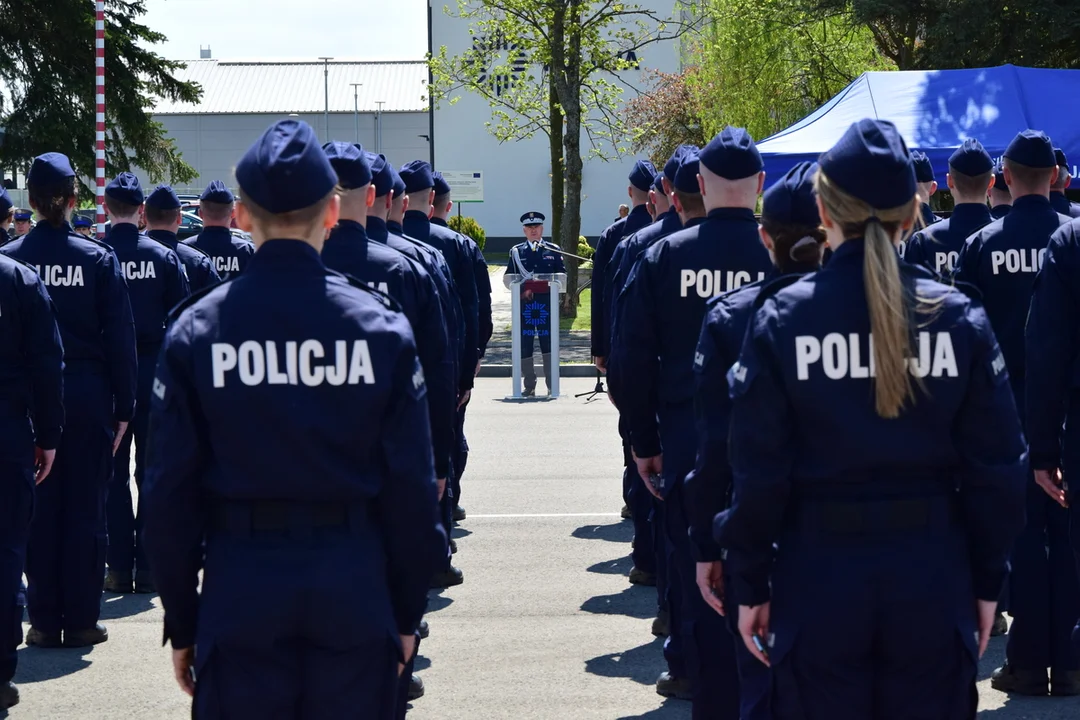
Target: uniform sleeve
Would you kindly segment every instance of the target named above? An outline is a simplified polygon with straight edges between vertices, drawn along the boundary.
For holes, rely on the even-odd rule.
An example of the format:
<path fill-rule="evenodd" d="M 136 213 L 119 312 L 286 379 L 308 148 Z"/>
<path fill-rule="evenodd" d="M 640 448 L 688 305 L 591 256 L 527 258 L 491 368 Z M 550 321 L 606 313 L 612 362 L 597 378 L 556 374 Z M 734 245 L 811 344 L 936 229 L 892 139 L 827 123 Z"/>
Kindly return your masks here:
<path fill-rule="evenodd" d="M 484 358 L 488 344 L 493 334 L 492 291 L 490 273 L 485 259 L 481 250 L 475 243 L 471 246 L 473 269 L 478 297 L 478 358 Z"/>
<path fill-rule="evenodd" d="M 158 360 L 151 398 L 147 468 L 143 484 L 140 511 L 146 515 L 143 538 L 147 556 L 165 612 L 165 641 L 171 640 L 174 649 L 190 648 L 195 643 L 199 601 L 198 589 L 208 504 L 201 483 L 211 453 L 206 421 L 197 394 L 191 343 L 193 315 L 189 310 L 168 331 Z"/>
<path fill-rule="evenodd" d="M 446 332 L 446 325 L 433 280 L 427 272 L 420 271 L 406 274 L 405 280 L 411 287 L 406 290 L 414 295 L 417 316 L 413 324 L 418 356 L 426 381 L 435 472 L 438 478 L 448 478 L 450 460 L 454 445 L 455 415 L 457 400 L 457 390 L 454 360 Z"/>
<path fill-rule="evenodd" d="M 201 272 L 200 283 L 198 287 L 192 287 L 192 293 L 204 289 L 221 282 L 221 277 L 217 272 L 213 262 L 208 258 L 203 258 L 200 264 Z"/>
<path fill-rule="evenodd" d="M 428 407 L 424 379 L 410 338 L 396 359 L 392 381 L 391 401 L 381 426 L 380 451 L 384 482 L 376 501 L 376 512 L 387 558 L 387 570 L 392 605 L 399 634 L 412 634 L 418 626 L 426 606 L 429 583 L 438 566 L 447 557 L 447 540 L 440 523 L 429 428 Z"/>
<path fill-rule="evenodd" d="M 730 489 L 731 475 L 727 452 L 729 421 L 731 408 L 726 373 L 730 365 L 718 340 L 722 326 L 728 318 L 723 306 L 718 304 L 709 311 L 704 320 L 695 357 L 695 383 L 694 404 L 698 443 L 695 468 L 686 478 L 684 487 L 692 553 L 696 562 L 708 562 L 722 560 L 721 550 L 713 538 L 712 526 L 715 516 L 724 510 Z"/>
<path fill-rule="evenodd" d="M 63 348 L 52 302 L 42 282 L 35 275 L 33 281 L 20 287 L 22 315 L 24 319 L 23 328 L 23 346 L 26 350 L 31 384 L 35 445 L 42 449 L 50 450 L 58 447 L 65 418 L 63 399 Z"/>
<path fill-rule="evenodd" d="M 452 239 L 456 246 L 454 276 L 464 321 L 464 343 L 460 353 L 461 359 L 461 367 L 459 367 L 459 390 L 462 394 L 474 386 L 475 368 L 479 349 L 478 319 L 479 315 L 477 287 L 473 267 L 464 241 L 459 235 Z"/>
<path fill-rule="evenodd" d="M 96 287 L 97 293 L 98 316 L 101 321 L 105 353 L 108 364 L 112 392 L 114 399 L 114 415 L 117 422 L 129 422 L 134 414 L 137 374 L 136 334 L 127 285 L 122 277 L 114 252 L 103 253 L 99 268 L 99 275 Z"/>
<path fill-rule="evenodd" d="M 980 252 L 982 245 L 981 235 L 977 234 L 967 239 L 961 250 L 957 262 L 954 278 L 958 282 L 964 282 L 983 290 L 979 283 L 978 268 Z"/>
<path fill-rule="evenodd" d="M 611 236 L 613 225 L 602 233 L 598 241 L 593 257 L 593 264 L 591 290 L 591 353 L 593 357 L 607 357 L 609 353 L 610 327 L 604 301 L 606 282 L 605 274 L 613 251 L 614 240 Z"/>
<path fill-rule="evenodd" d="M 905 261 L 913 265 L 917 265 L 931 269 L 927 263 L 926 253 L 924 248 L 924 244 L 927 240 L 925 236 L 922 232 L 917 232 L 906 242 L 906 251 L 902 256 Z"/>
<path fill-rule="evenodd" d="M 167 273 L 165 280 L 165 301 L 169 311 L 191 294 L 191 289 L 186 274 L 178 256 L 173 251 L 168 254 Z"/>
<path fill-rule="evenodd" d="M 1080 300 L 1077 296 L 1076 279 L 1079 273 L 1075 224 L 1070 224 L 1057 231 L 1050 241 L 1041 270 L 1036 280 L 1026 328 L 1026 422 L 1032 467 L 1036 469 L 1052 469 L 1060 467 L 1062 450 L 1062 427 L 1065 419 L 1066 405 L 1078 369 L 1077 338 Z"/>
<path fill-rule="evenodd" d="M 730 591 L 735 604 L 757 606 L 770 600 L 769 578 L 773 559 L 773 545 L 778 538 L 791 493 L 791 473 L 795 451 L 793 417 L 770 335 L 770 312 L 767 304 L 754 318 L 738 362 L 728 373 L 732 406 L 729 449 L 734 491 L 731 508 L 717 516 L 713 526 L 715 539 L 726 551 L 726 571 L 732 578 Z"/>
<path fill-rule="evenodd" d="M 631 445 L 638 458 L 650 458 L 662 453 L 657 420 L 660 341 L 655 274 L 655 265 L 663 259 L 662 252 L 650 252 L 634 268 L 619 299 L 617 329 L 613 339 L 613 355 L 618 357 L 615 385 L 621 389 L 631 389 L 626 392 L 619 392 L 619 409 L 628 426 Z"/>
<path fill-rule="evenodd" d="M 1026 484 L 1030 482 L 1027 451 L 1004 359 L 984 310 L 974 302 L 968 313 L 974 332 L 973 364 L 966 396 L 954 424 L 954 444 L 962 460 L 959 489 L 959 497 L 962 519 L 967 535 L 976 597 L 988 601 L 997 599 L 1008 572 L 1008 558 L 1014 541 L 1024 526 Z"/>

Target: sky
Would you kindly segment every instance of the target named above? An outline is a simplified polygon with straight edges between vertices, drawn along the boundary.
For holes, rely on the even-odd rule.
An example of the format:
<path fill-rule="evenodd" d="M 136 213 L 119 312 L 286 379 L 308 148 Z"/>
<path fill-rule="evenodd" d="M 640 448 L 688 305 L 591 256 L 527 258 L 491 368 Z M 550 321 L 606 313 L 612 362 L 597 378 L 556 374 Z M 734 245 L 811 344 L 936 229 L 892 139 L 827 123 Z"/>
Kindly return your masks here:
<path fill-rule="evenodd" d="M 150 28 L 165 35 L 169 40 L 154 48 L 159 55 L 178 60 L 199 59 L 200 46 L 210 45 L 214 59 L 306 59 L 328 56 L 344 59 L 380 60 L 420 60 L 427 51 L 426 0 L 146 0 L 147 13 L 141 20 Z"/>

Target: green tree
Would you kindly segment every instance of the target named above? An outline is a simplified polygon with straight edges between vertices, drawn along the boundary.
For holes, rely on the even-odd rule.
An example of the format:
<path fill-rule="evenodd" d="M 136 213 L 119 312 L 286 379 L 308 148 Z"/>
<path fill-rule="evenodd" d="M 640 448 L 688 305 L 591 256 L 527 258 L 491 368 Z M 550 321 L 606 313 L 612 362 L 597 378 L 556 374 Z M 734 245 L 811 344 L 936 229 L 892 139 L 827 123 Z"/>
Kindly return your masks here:
<path fill-rule="evenodd" d="M 431 89 L 436 102 L 453 102 L 464 92 L 475 93 L 489 102 L 493 114 L 486 127 L 501 142 L 525 139 L 542 132 L 548 137 L 551 157 L 553 229 L 563 250 L 575 253 L 580 232 L 583 155 L 610 159 L 630 150 L 634 137 L 622 114 L 623 86 L 618 75 L 636 66 L 631 57 L 649 44 L 677 38 L 687 30 L 689 24 L 635 4 L 608 0 L 457 0 L 456 16 L 471 22 L 472 48 L 453 56 L 443 46 L 430 60 L 434 81 Z M 564 312 L 575 313 L 577 300 L 576 260 L 568 259 L 570 269 Z"/>
<path fill-rule="evenodd" d="M 759 140 L 799 120 L 830 99 L 864 71 L 894 69 L 893 63 L 882 58 L 867 27 L 852 24 L 846 14 L 809 12 L 794 0 L 709 0 L 703 5 L 710 22 L 690 51 L 687 60 L 697 68 L 686 77 L 695 99 L 694 106 L 701 109 L 705 137 L 711 137 L 726 124 L 745 127 Z"/>
<path fill-rule="evenodd" d="M 705 122 L 703 118 L 706 114 L 692 88 L 701 70 L 698 66 L 692 66 L 678 73 L 651 72 L 650 90 L 628 101 L 626 105 L 626 117 L 628 125 L 633 128 L 631 150 L 636 153 L 647 152 L 653 162 L 658 168 L 663 166 L 677 146 L 688 143 L 703 146 L 707 141 L 704 132 Z"/>
<path fill-rule="evenodd" d="M 36 155 L 52 150 L 69 155 L 77 172 L 90 178 L 94 177 L 95 125 L 95 4 L 89 0 L 0 0 L 0 47 L 0 78 L 7 91 L 0 96 L 0 122 L 6 133 L 0 152 L 0 165 L 20 168 Z M 165 37 L 138 21 L 146 13 L 145 0 L 108 0 L 106 7 L 106 171 L 109 176 L 139 166 L 155 180 L 189 181 L 195 177 L 194 170 L 182 160 L 173 140 L 166 138 L 163 126 L 153 120 L 150 113 L 156 98 L 197 102 L 202 90 L 196 85 L 177 81 L 172 74 L 183 65 L 164 59 L 146 47 L 163 41 Z"/>

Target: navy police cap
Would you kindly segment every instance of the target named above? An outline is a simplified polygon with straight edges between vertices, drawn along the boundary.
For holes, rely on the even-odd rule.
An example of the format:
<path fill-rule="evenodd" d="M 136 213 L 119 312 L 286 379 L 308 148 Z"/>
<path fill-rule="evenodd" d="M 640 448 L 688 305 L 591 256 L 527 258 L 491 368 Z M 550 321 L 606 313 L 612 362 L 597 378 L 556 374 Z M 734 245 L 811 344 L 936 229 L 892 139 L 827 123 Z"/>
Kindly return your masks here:
<path fill-rule="evenodd" d="M 6 189 L 0 186 L 0 217 L 6 217 L 13 207 L 13 203 Z"/>
<path fill-rule="evenodd" d="M 229 204 L 234 203 L 235 199 L 232 193 L 221 180 L 213 180 L 207 186 L 200 197 L 201 202 L 206 202 L 222 204 Z"/>
<path fill-rule="evenodd" d="M 1067 157 L 1064 152 L 1061 148 L 1054 148 L 1054 152 L 1057 166 L 1063 168 L 1069 168 Z"/>
<path fill-rule="evenodd" d="M 399 198 L 406 193 L 406 186 L 398 171 L 387 161 L 387 166 L 391 175 L 393 184 L 392 188 L 395 198 Z"/>
<path fill-rule="evenodd" d="M 14 216 L 15 221 L 30 221 L 32 217 L 32 211 L 28 209 L 16 209 Z"/>
<path fill-rule="evenodd" d="M 67 156 L 56 152 L 50 152 L 39 156 L 34 159 L 27 177 L 27 183 L 40 187 L 48 187 L 58 185 L 68 179 L 75 177 L 75 173 Z"/>
<path fill-rule="evenodd" d="M 917 183 L 928 183 L 936 181 L 931 161 L 928 156 L 920 151 L 916 150 L 909 153 L 913 164 Z"/>
<path fill-rule="evenodd" d="M 153 192 L 146 198 L 146 206 L 162 210 L 180 209 L 181 202 L 171 186 L 162 184 L 157 186 Z"/>
<path fill-rule="evenodd" d="M 995 163 L 993 171 L 995 176 L 995 188 L 1005 192 L 1009 192 L 1004 175 L 1004 168 L 1002 160 L 999 160 Z"/>
<path fill-rule="evenodd" d="M 524 214 L 520 217 L 520 221 L 524 227 L 525 226 L 543 225 L 546 219 L 545 215 L 539 212 L 532 211 Z"/>
<path fill-rule="evenodd" d="M 762 203 L 762 219 L 771 223 L 817 227 L 820 221 L 814 186 L 814 179 L 819 165 L 805 161 L 796 165 L 779 181 L 773 184 L 764 194 Z"/>
<path fill-rule="evenodd" d="M 650 161 L 646 160 L 637 160 L 628 178 L 631 185 L 637 189 L 643 191 L 648 191 L 652 185 L 656 174 L 656 169 Z"/>
<path fill-rule="evenodd" d="M 328 195 L 337 184 L 337 175 L 326 154 L 320 145 L 313 129 L 305 122 L 293 119 L 284 119 L 269 127 L 242 157 L 236 168 L 237 181 L 245 197 L 269 213 L 282 214 L 313 206 Z"/>
<path fill-rule="evenodd" d="M 696 153 L 699 147 L 692 145 L 680 145 L 675 150 L 665 165 L 663 171 L 663 173 L 670 183 L 674 183 L 676 174 L 686 153 L 691 152 Z"/>
<path fill-rule="evenodd" d="M 665 177 L 664 172 L 656 173 L 652 186 L 654 190 L 658 193 L 663 194 L 664 192 L 663 181 Z"/>
<path fill-rule="evenodd" d="M 436 196 L 442 196 L 451 194 L 451 189 L 449 185 L 446 181 L 441 172 L 437 171 L 433 171 L 433 188 Z"/>
<path fill-rule="evenodd" d="M 81 215 L 75 215 L 73 219 L 73 228 L 88 228 L 92 226 L 92 222 L 88 217 Z"/>
<path fill-rule="evenodd" d="M 694 151 L 684 153 L 680 165 L 675 177 L 674 186 L 677 191 L 688 194 L 696 194 L 700 193 L 700 189 L 697 178 L 700 166 L 698 153 Z"/>
<path fill-rule="evenodd" d="M 972 177 L 984 175 L 992 171 L 994 164 L 992 159 L 981 143 L 977 139 L 969 138 L 950 156 L 949 161 L 950 169 L 961 174 Z"/>
<path fill-rule="evenodd" d="M 882 120 L 864 119 L 851 125 L 838 142 L 819 158 L 819 168 L 839 189 L 877 209 L 897 208 L 911 202 L 916 193 L 916 180 L 911 156 L 902 137 L 892 122 Z"/>
<path fill-rule="evenodd" d="M 376 197 L 383 197 L 390 193 L 393 189 L 394 181 L 393 170 L 384 155 L 374 153 L 369 151 L 366 155 L 372 174 L 372 184 L 375 188 Z"/>
<path fill-rule="evenodd" d="M 105 190 L 105 195 L 117 201 L 130 205 L 142 205 L 145 197 L 138 177 L 129 172 L 123 172 L 116 176 L 108 185 Z"/>
<path fill-rule="evenodd" d="M 711 172 L 728 180 L 739 180 L 759 174 L 763 167 L 763 161 L 752 137 L 744 128 L 736 128 L 728 125 L 699 152 L 700 163 Z"/>
<path fill-rule="evenodd" d="M 372 171 L 363 149 L 360 145 L 339 141 L 332 141 L 322 146 L 337 176 L 338 184 L 343 190 L 351 190 L 364 187 L 370 184 L 372 177 Z"/>
<path fill-rule="evenodd" d="M 1057 161 L 1050 138 L 1043 132 L 1029 129 L 1018 133 L 1006 150 L 1004 157 L 1009 160 L 1028 167 L 1046 169 L 1057 166 Z"/>
<path fill-rule="evenodd" d="M 405 185 L 405 192 L 410 194 L 432 189 L 434 185 L 433 170 L 428 162 L 420 160 L 415 160 L 402 166 L 399 172 L 401 178 Z"/>

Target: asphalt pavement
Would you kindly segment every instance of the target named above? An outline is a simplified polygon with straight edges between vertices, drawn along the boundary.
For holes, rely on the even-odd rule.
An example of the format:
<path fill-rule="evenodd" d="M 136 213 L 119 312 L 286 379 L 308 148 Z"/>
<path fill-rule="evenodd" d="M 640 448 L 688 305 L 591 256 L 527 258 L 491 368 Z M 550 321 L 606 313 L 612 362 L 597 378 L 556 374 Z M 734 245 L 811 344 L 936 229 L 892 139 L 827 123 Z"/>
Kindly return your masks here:
<path fill-rule="evenodd" d="M 425 680 L 427 695 L 414 703 L 411 720 L 689 720 L 689 704 L 656 696 L 652 684 L 663 669 L 660 644 L 649 632 L 655 609 L 655 590 L 628 585 L 630 522 L 621 521 L 621 454 L 616 435 L 616 414 L 604 396 L 590 403 L 572 395 L 593 390 L 594 379 L 563 379 L 564 398 L 550 402 L 503 402 L 511 383 L 508 379 L 479 379 L 465 427 L 472 451 L 463 481 L 463 500 L 469 516 L 454 532 L 460 550 L 454 561 L 465 573 L 465 584 L 432 595 L 428 617 L 432 635 L 422 643 L 417 673 Z M 161 646 L 161 609 L 157 597 L 105 595 L 102 616 L 111 633 L 108 643 L 87 650 L 21 650 L 18 677 L 23 703 L 10 711 L 10 718 L 61 720 L 179 720 L 190 716 L 188 701 L 173 682 L 168 651 Z M 1061 720 L 1080 717 L 1080 699 L 1010 698 L 989 689 L 988 674 L 1001 663 L 1005 640 L 997 638 L 980 666 L 981 718 L 996 720 Z"/>

